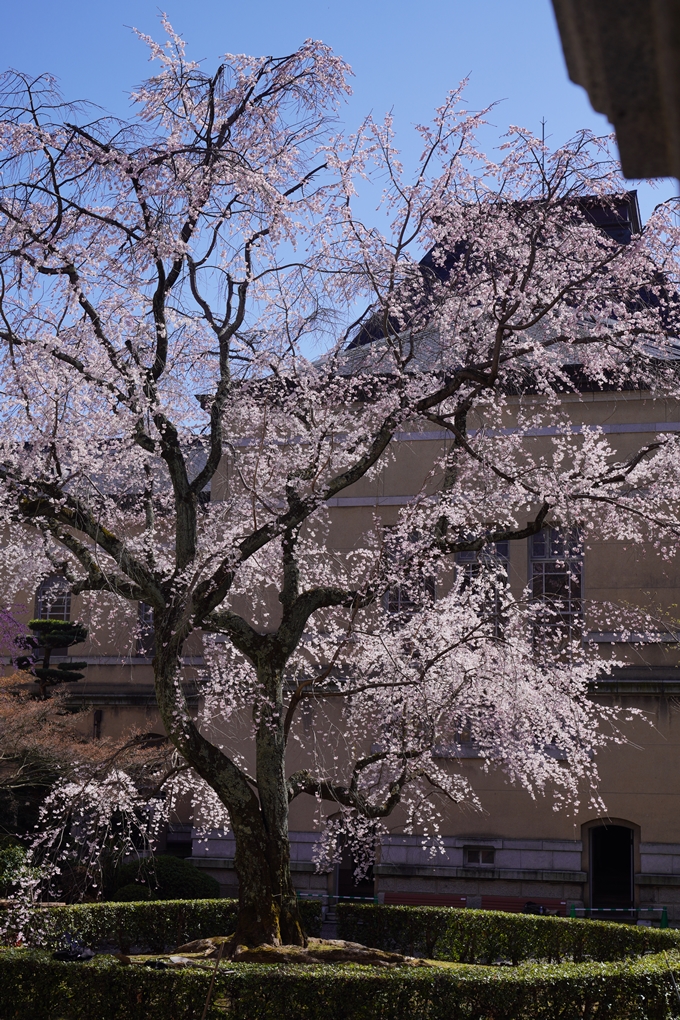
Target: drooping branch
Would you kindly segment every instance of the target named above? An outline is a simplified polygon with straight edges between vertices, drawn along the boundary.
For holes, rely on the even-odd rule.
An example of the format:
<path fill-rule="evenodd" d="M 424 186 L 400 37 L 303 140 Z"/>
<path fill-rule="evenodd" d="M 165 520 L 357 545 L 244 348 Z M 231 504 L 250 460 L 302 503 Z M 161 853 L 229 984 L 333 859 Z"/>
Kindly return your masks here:
<path fill-rule="evenodd" d="M 156 578 L 150 570 L 131 554 L 129 544 L 116 536 L 111 530 L 100 523 L 81 501 L 73 495 L 66 493 L 56 484 L 22 478 L 0 465 L 0 479 L 17 493 L 16 511 L 25 523 L 31 524 L 40 519 L 45 521 L 48 527 L 57 527 L 64 540 L 69 533 L 62 528 L 84 533 L 115 562 L 122 572 L 144 595 L 144 600 L 155 606 L 162 607 L 165 601 Z M 90 568 L 84 546 L 71 536 L 67 540 L 89 574 Z"/>
<path fill-rule="evenodd" d="M 125 599 L 135 601 L 143 601 L 145 593 L 140 587 L 119 576 L 103 571 L 89 549 L 71 532 L 61 527 L 52 520 L 47 519 L 45 524 L 53 538 L 72 553 L 87 573 L 86 578 L 79 580 L 71 579 L 71 588 L 72 594 L 77 595 L 87 591 L 109 591 Z"/>
<path fill-rule="evenodd" d="M 339 659 L 351 637 L 356 617 L 360 607 L 356 602 L 352 608 L 349 621 L 342 641 L 337 644 L 329 661 L 320 673 L 297 684 L 291 696 L 284 720 L 284 742 L 287 742 L 296 711 L 302 699 L 307 695 L 313 692 L 315 687 L 325 681 L 333 673 Z"/>

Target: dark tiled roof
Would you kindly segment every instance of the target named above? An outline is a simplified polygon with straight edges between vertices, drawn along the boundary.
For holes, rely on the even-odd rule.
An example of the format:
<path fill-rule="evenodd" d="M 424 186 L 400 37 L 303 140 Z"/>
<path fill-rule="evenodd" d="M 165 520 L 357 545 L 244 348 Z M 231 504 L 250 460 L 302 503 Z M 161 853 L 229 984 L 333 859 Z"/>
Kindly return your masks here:
<path fill-rule="evenodd" d="M 636 189 L 622 195 L 609 197 L 589 196 L 565 200 L 563 204 L 565 216 L 575 211 L 584 216 L 586 220 L 599 227 L 612 239 L 622 244 L 629 244 L 634 234 L 642 230 Z M 418 305 L 417 294 L 422 294 L 422 300 L 426 300 L 430 290 L 429 281 L 445 283 L 470 251 L 470 244 L 462 239 L 446 252 L 434 247 L 422 258 L 418 265 L 420 276 L 412 285 L 407 282 L 403 285 L 405 299 L 404 304 L 408 304 L 408 300 L 413 294 L 414 315 Z M 384 324 L 382 315 L 376 312 L 360 326 L 347 346 L 347 350 L 352 350 L 372 343 L 384 337 Z M 406 315 L 399 322 L 394 314 L 389 317 L 389 330 L 396 334 L 410 327 L 410 321 Z M 527 208 L 534 203 L 515 203 L 517 209 Z M 644 303 L 651 303 L 642 294 Z"/>

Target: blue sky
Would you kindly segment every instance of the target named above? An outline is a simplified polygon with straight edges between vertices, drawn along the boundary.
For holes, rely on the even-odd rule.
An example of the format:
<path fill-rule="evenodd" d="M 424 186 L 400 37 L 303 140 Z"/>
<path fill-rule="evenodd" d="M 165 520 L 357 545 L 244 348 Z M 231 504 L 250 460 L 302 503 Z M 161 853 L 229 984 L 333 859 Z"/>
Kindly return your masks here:
<path fill-rule="evenodd" d="M 259 0 L 255 3 L 220 0 L 160 0 L 174 26 L 187 39 L 189 55 L 212 67 L 224 52 L 280 54 L 291 50 L 307 37 L 321 38 L 352 65 L 354 94 L 342 115 L 347 127 L 352 129 L 369 110 L 377 116 L 393 110 L 400 144 L 407 154 L 416 150 L 412 124 L 427 121 L 448 90 L 469 74 L 468 102 L 476 109 L 502 99 L 492 116 L 495 129 L 483 139 L 488 149 L 511 122 L 539 133 L 542 116 L 546 119 L 546 134 L 553 143 L 560 143 L 584 126 L 601 134 L 611 131 L 605 118 L 593 112 L 584 91 L 568 81 L 550 0 L 431 0 L 427 3 L 401 0 L 348 0 L 332 3 L 321 0 Z M 150 72 L 146 49 L 130 32 L 131 25 L 161 37 L 156 0 L 27 0 L 4 5 L 0 57 L 0 68 L 13 67 L 33 74 L 48 70 L 57 75 L 67 98 L 87 98 L 122 116 L 128 111 L 127 91 Z M 676 181 L 663 181 L 654 188 L 644 184 L 639 188 L 643 217 L 647 217 L 655 202 L 677 192 Z"/>

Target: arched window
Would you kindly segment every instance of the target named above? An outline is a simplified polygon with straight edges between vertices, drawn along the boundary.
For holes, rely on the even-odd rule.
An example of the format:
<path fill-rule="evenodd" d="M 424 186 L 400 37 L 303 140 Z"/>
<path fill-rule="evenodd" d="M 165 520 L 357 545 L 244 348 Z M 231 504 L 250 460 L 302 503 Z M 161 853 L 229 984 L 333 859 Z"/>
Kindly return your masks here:
<path fill-rule="evenodd" d="M 36 593 L 35 617 L 39 619 L 52 619 L 64 621 L 69 621 L 71 612 L 71 596 L 70 587 L 66 579 L 59 575 L 54 575 L 43 580 Z"/>

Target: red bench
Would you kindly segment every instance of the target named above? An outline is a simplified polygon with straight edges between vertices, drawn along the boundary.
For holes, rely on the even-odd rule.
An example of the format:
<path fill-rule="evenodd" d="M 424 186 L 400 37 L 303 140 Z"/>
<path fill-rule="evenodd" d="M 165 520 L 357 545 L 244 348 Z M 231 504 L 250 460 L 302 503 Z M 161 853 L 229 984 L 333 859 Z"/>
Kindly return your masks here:
<path fill-rule="evenodd" d="M 482 895 L 482 909 L 523 913 L 528 903 L 539 906 L 552 913 L 556 912 L 562 916 L 566 916 L 567 910 L 567 902 L 559 899 L 540 897 L 522 896 L 506 896 Z"/>

